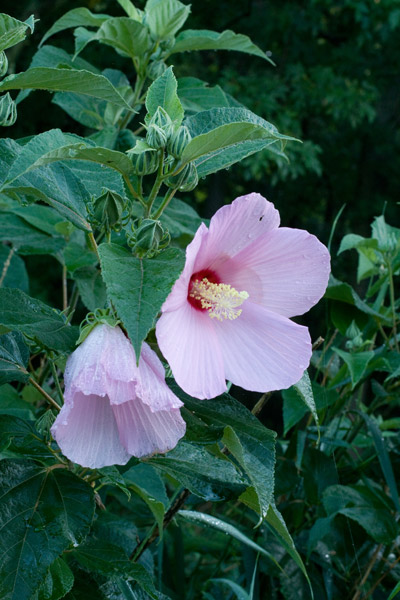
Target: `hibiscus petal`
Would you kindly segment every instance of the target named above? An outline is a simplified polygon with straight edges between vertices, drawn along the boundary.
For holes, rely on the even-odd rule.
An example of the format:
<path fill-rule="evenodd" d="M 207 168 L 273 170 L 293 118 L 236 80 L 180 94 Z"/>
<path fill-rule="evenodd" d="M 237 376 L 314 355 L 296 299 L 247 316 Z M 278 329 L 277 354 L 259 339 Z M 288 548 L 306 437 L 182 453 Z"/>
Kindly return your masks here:
<path fill-rule="evenodd" d="M 187 300 L 189 282 L 193 271 L 197 255 L 204 241 L 208 234 L 208 228 L 202 223 L 198 229 L 192 241 L 186 248 L 186 260 L 184 269 L 177 281 L 175 283 L 171 291 L 162 307 L 162 311 L 168 311 L 175 310 L 184 304 Z"/>
<path fill-rule="evenodd" d="M 211 219 L 208 236 L 206 237 L 198 254 L 194 268 L 194 272 L 200 271 L 207 268 L 218 272 L 219 267 L 228 258 L 236 255 L 265 232 L 278 228 L 280 220 L 279 213 L 270 202 L 257 193 L 253 193 L 237 198 L 232 204 L 221 207 Z"/>
<path fill-rule="evenodd" d="M 85 395 L 78 391 L 65 395 L 65 403 L 51 429 L 51 433 L 56 440 L 64 455 L 74 462 L 84 467 L 99 468 L 115 464 L 126 464 L 130 456 L 120 442 L 117 425 L 108 398 L 91 395 Z"/>
<path fill-rule="evenodd" d="M 117 406 L 113 406 L 113 410 L 118 426 L 121 441 L 130 454 L 139 458 L 156 453 L 163 453 L 175 447 L 179 440 L 185 433 L 186 425 L 180 414 L 179 409 L 152 412 L 149 406 L 143 403 L 138 399 Z"/>
<path fill-rule="evenodd" d="M 280 389 L 286 389 L 298 381 L 309 364 L 311 353 L 311 342 L 308 329 L 247 300 L 242 306 L 243 310 L 240 316 L 232 321 L 214 322 L 224 359 L 226 377 L 235 384 L 252 391 L 265 392 Z"/>
<path fill-rule="evenodd" d="M 233 259 L 225 263 L 218 273 L 222 279 L 240 291 L 244 290 L 248 292 L 252 302 L 260 303 L 269 310 L 288 317 L 303 314 L 318 302 L 323 295 L 327 286 L 330 270 L 330 256 L 326 247 L 314 236 L 303 230 L 284 228 L 279 228 L 261 236 Z"/>
<path fill-rule="evenodd" d="M 165 374 L 164 367 L 154 351 L 149 347 L 147 343 L 143 343 L 142 348 L 139 366 L 139 378 L 136 387 L 136 395 L 146 404 L 147 404 L 152 412 L 159 411 L 163 411 L 181 407 L 183 404 L 175 394 L 170 390 L 165 381 Z"/>
<path fill-rule="evenodd" d="M 68 389 L 72 385 L 86 395 L 109 396 L 114 402 L 124 402 L 134 397 L 134 388 L 131 383 L 137 378 L 136 358 L 132 345 L 119 327 L 114 327 L 104 324 L 98 324 L 90 333 L 81 345 L 73 352 L 68 360 L 65 373 L 65 385 Z"/>
<path fill-rule="evenodd" d="M 226 389 L 223 360 L 212 321 L 208 313 L 197 310 L 187 302 L 180 308 L 172 312 L 166 312 L 162 314 L 157 324 L 156 331 L 157 340 L 161 351 L 167 360 L 172 370 L 177 383 L 187 393 L 198 398 L 211 398 L 223 393 Z"/>

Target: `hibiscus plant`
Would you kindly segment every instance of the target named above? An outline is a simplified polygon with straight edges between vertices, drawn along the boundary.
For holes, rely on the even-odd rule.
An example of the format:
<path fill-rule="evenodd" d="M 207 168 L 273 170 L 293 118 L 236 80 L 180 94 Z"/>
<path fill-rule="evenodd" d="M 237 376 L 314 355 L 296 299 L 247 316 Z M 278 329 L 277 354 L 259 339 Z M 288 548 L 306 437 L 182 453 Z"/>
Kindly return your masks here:
<path fill-rule="evenodd" d="M 178 53 L 225 50 L 246 53 L 264 69 L 272 68 L 270 56 L 244 35 L 228 31 L 183 29 L 191 8 L 177 0 L 148 0 L 142 11 L 129 0 L 117 0 L 118 17 L 74 7 L 45 33 L 27 71 L 8 75 L 7 50 L 35 34 L 35 16 L 23 21 L 0 13 L 0 212 L 0 597 L 9 600 L 177 598 L 336 598 L 358 579 L 353 598 L 385 584 L 390 592 L 400 506 L 392 460 L 399 466 L 400 446 L 390 433 L 399 423 L 385 405 L 398 406 L 399 345 L 398 312 L 394 281 L 400 267 L 400 230 L 388 225 L 382 215 L 373 222 L 371 239 L 349 233 L 338 250 L 359 252 L 358 281 L 369 281 L 364 301 L 349 284 L 330 277 L 330 253 L 324 244 L 307 231 L 285 227 L 275 206 L 252 189 L 236 199 L 225 199 L 209 221 L 197 215 L 192 193 L 203 179 L 263 149 L 279 160 L 285 159 L 285 144 L 298 142 L 221 90 L 195 77 L 180 77 L 172 62 Z M 46 90 L 65 115 L 70 133 L 55 128 L 18 140 L 4 135 L 17 119 L 20 103 L 34 102 L 35 90 Z M 31 281 L 30 258 L 50 256 L 61 282 L 60 302 L 55 308 Z M 326 323 L 300 320 L 325 294 L 329 301 Z M 87 46 L 108 47 L 110 64 L 92 64 L 84 58 Z M 277 432 L 267 427 L 267 402 L 278 403 L 283 419 Z M 56 45 L 59 32 L 75 36 L 73 54 Z M 111 68 L 113 55 L 124 70 Z"/>

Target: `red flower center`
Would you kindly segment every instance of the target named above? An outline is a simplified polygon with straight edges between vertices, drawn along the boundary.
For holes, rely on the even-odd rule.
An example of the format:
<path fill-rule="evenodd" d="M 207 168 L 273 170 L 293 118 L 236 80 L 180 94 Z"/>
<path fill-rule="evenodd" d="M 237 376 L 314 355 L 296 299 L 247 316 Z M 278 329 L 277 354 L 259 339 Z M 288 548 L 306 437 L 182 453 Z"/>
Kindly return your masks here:
<path fill-rule="evenodd" d="M 213 271 L 208 269 L 204 269 L 192 275 L 189 283 L 187 300 L 194 308 L 203 312 L 208 310 L 202 306 L 201 299 L 194 298 L 191 294 L 193 287 L 194 283 L 199 281 L 203 281 L 203 279 L 207 279 L 209 283 L 214 283 L 218 284 L 222 282 L 221 281 L 217 274 Z"/>

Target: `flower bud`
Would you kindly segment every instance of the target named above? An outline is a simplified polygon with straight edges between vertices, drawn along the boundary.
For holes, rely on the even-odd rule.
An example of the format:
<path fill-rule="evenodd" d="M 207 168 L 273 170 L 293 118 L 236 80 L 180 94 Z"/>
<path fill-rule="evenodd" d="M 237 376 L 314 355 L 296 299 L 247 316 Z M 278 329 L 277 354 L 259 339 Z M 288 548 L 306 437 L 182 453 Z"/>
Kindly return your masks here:
<path fill-rule="evenodd" d="M 159 106 L 153 116 L 148 120 L 147 129 L 146 141 L 148 145 L 155 149 L 164 148 L 166 145 L 173 132 L 173 126 L 171 118 L 165 110 Z"/>
<path fill-rule="evenodd" d="M 147 69 L 147 74 L 148 78 L 154 81 L 164 73 L 167 67 L 166 66 L 165 62 L 161 60 L 153 60 L 155 61 L 151 62 Z"/>
<path fill-rule="evenodd" d="M 144 254 L 150 251 L 157 251 L 161 242 L 162 242 L 165 237 L 165 232 L 159 220 L 143 219 L 135 233 L 136 242 L 134 248 L 137 254 Z"/>
<path fill-rule="evenodd" d="M 104 228 L 105 231 L 111 231 L 119 222 L 125 207 L 125 201 L 120 195 L 110 190 L 106 190 L 103 194 L 94 200 L 92 204 L 91 215 L 91 220 L 95 226 Z"/>
<path fill-rule="evenodd" d="M 128 156 L 132 159 L 135 172 L 138 176 L 142 176 L 152 174 L 157 170 L 158 166 L 158 154 L 156 150 L 148 150 L 137 154 L 129 151 L 127 152 Z"/>
<path fill-rule="evenodd" d="M 177 189 L 180 191 L 191 191 L 197 186 L 198 182 L 198 177 L 197 170 L 193 162 L 186 165 L 177 175 L 169 177 L 165 182 L 167 186 Z"/>
<path fill-rule="evenodd" d="M 0 97 L 0 126 L 12 126 L 15 122 L 17 118 L 17 112 L 16 103 L 12 100 L 11 95 L 7 92 L 6 94 Z"/>
<path fill-rule="evenodd" d="M 180 158 L 182 154 L 184 149 L 191 139 L 191 136 L 187 127 L 185 126 L 180 126 L 175 132 L 169 140 L 167 145 L 167 149 L 170 154 L 176 158 Z"/>
<path fill-rule="evenodd" d="M 6 75 L 8 68 L 8 60 L 5 52 L 1 50 L 0 55 L 0 78 L 4 77 Z"/>
<path fill-rule="evenodd" d="M 146 136 L 146 141 L 151 148 L 157 149 L 164 148 L 167 143 L 167 135 L 165 131 L 160 127 L 154 124 L 150 124 L 148 128 Z"/>

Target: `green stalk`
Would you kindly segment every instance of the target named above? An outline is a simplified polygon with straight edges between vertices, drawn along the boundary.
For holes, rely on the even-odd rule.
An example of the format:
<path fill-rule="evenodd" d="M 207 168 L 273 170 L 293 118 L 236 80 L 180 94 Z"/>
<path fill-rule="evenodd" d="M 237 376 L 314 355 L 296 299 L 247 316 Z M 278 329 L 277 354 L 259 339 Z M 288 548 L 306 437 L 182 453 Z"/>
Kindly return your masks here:
<path fill-rule="evenodd" d="M 387 263 L 389 280 L 390 300 L 392 312 L 393 326 L 393 332 L 395 344 L 396 351 L 399 352 L 399 346 L 397 338 L 397 325 L 396 321 L 395 300 L 394 286 L 393 277 L 393 273 L 391 261 L 387 259 Z"/>
<path fill-rule="evenodd" d="M 149 196 L 147 203 L 146 216 L 149 216 L 151 211 L 152 206 L 162 184 L 163 178 L 164 180 L 163 173 L 164 151 L 160 150 L 159 164 L 156 178 Z"/>
<path fill-rule="evenodd" d="M 165 197 L 157 211 L 153 214 L 151 218 L 154 219 L 158 219 L 166 208 L 171 200 L 175 194 L 177 190 L 177 188 L 173 189 L 170 189 L 167 193 Z"/>

